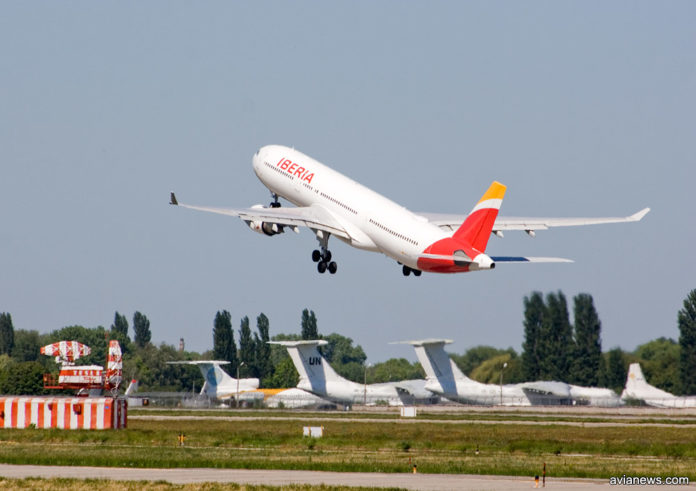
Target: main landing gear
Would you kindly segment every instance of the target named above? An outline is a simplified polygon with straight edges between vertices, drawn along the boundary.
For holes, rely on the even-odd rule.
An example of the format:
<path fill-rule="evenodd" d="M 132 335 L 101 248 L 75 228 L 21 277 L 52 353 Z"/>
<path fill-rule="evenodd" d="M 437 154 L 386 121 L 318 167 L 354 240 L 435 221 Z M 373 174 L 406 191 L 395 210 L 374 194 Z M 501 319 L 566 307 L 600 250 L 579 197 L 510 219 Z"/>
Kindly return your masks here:
<path fill-rule="evenodd" d="M 320 230 L 316 230 L 315 232 L 321 248 L 312 252 L 312 260 L 317 263 L 317 271 L 322 274 L 328 270 L 330 274 L 335 274 L 337 270 L 337 263 L 331 260 L 332 256 L 331 251 L 327 249 L 328 244 L 329 234 Z"/>
<path fill-rule="evenodd" d="M 417 277 L 421 276 L 422 271 L 421 270 L 413 269 L 405 265 L 403 265 L 402 272 L 404 276 L 408 276 L 412 273 Z"/>

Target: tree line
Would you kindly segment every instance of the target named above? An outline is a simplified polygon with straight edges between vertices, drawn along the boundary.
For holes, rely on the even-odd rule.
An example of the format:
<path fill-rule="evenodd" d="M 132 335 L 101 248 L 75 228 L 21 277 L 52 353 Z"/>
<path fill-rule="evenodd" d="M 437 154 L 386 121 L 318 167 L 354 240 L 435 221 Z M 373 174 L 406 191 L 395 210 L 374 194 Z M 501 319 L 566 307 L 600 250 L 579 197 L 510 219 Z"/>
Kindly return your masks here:
<path fill-rule="evenodd" d="M 319 349 L 339 374 L 353 381 L 373 383 L 425 377 L 419 363 L 397 358 L 367 366 L 364 349 L 348 337 L 335 333 L 323 335 L 319 332 L 317 318 L 312 310 L 301 311 L 299 333 L 281 333 L 271 336 L 269 318 L 261 312 L 256 318 L 253 332 L 249 316 L 242 317 L 237 332 L 232 327 L 231 314 L 226 310 L 219 310 L 212 319 L 213 350 L 202 353 L 182 351 L 164 343 L 156 347 L 151 341 L 150 322 L 144 314 L 136 311 L 132 317 L 132 341 L 129 334 L 131 328 L 125 315 L 116 312 L 110 328 L 98 327 L 68 326 L 43 335 L 33 330 L 14 329 L 10 313 L 0 313 L 0 394 L 43 394 L 42 373 L 59 371 L 52 358 L 40 355 L 39 347 L 61 340 L 76 340 L 88 345 L 93 352 L 80 363 L 104 365 L 109 339 L 119 339 L 124 355 L 124 378 L 138 378 L 142 390 L 199 391 L 203 381 L 197 368 L 185 365 L 167 365 L 168 361 L 215 359 L 231 362 L 223 368 L 232 376 L 260 378 L 262 387 L 294 387 L 298 381 L 298 375 L 284 347 L 267 344 L 268 340 L 324 339 L 329 343 Z M 677 317 L 680 335 L 678 340 L 659 338 L 639 346 L 631 353 L 615 348 L 603 353 L 601 341 L 601 322 L 590 294 L 579 294 L 573 298 L 573 323 L 565 296 L 561 291 L 546 294 L 534 292 L 524 298 L 524 341 L 520 355 L 513 348 L 501 349 L 488 346 L 474 346 L 464 353 L 450 355 L 462 371 L 473 379 L 485 383 L 499 383 L 502 374 L 506 383 L 540 380 L 557 380 L 581 385 L 609 387 L 620 392 L 625 382 L 628 364 L 638 361 L 642 364 L 645 375 L 652 384 L 676 394 L 696 394 L 696 296 L 696 289 L 685 298 Z"/>

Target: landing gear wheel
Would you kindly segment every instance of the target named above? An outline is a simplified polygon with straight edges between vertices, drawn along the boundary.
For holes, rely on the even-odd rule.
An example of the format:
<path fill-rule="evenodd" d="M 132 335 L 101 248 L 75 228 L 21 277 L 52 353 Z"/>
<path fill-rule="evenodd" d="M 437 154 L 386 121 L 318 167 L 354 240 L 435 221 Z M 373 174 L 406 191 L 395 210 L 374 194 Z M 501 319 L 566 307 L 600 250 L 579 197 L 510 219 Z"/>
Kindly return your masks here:
<path fill-rule="evenodd" d="M 407 266 L 404 265 L 402 269 L 403 275 L 405 276 L 409 276 L 411 272 L 411 269 Z"/>
<path fill-rule="evenodd" d="M 281 203 L 278 200 L 278 195 L 274 193 L 272 193 L 272 196 L 273 200 L 270 204 L 270 207 L 273 208 L 279 208 L 281 207 Z"/>
<path fill-rule="evenodd" d="M 415 270 L 414 268 L 413 273 L 416 277 L 422 276 L 421 275 L 422 271 L 420 270 Z"/>
<path fill-rule="evenodd" d="M 312 252 L 312 260 L 317 263 L 317 269 L 320 274 L 326 272 L 327 268 L 332 275 L 337 271 L 337 264 L 331 260 L 332 258 L 332 254 L 328 248 L 328 242 L 330 235 L 329 233 L 318 230 L 314 230 L 320 247 Z"/>

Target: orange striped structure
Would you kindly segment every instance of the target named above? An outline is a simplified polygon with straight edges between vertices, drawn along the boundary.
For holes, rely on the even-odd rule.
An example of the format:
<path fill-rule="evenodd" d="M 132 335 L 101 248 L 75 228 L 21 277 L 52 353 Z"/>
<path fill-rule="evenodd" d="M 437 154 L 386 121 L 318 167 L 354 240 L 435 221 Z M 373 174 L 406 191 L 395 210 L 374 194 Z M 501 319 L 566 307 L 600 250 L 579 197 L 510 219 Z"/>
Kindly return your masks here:
<path fill-rule="evenodd" d="M 107 397 L 101 398 L 43 397 L 17 396 L 15 397 L 5 396 L 0 398 L 0 428 L 27 428 L 31 426 L 38 428 L 78 429 L 118 429 L 127 427 L 127 400 Z"/>

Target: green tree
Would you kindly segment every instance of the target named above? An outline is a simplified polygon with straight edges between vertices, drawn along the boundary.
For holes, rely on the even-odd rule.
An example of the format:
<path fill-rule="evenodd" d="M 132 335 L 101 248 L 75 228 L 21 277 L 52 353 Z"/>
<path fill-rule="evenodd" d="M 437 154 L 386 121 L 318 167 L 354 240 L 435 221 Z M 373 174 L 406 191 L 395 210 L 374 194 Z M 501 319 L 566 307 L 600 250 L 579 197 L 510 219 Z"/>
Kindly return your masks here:
<path fill-rule="evenodd" d="M 546 309 L 542 324 L 542 343 L 543 349 L 540 353 L 540 360 L 541 369 L 540 378 L 546 380 L 567 381 L 570 373 L 573 351 L 572 329 L 569 320 L 566 298 L 560 290 L 556 293 L 549 293 L 546 298 Z"/>
<path fill-rule="evenodd" d="M 586 386 L 598 386 L 601 354 L 601 323 L 594 306 L 592 296 L 588 294 L 580 294 L 574 297 L 574 355 L 572 361 L 573 369 L 568 380 L 576 384 Z"/>
<path fill-rule="evenodd" d="M 226 365 L 225 369 L 235 376 L 238 362 L 236 345 L 234 339 L 234 335 L 231 322 L 231 314 L 226 310 L 216 312 L 213 331 L 213 358 L 216 360 L 229 361 L 230 365 Z"/>
<path fill-rule="evenodd" d="M 181 353 L 173 346 L 162 343 L 159 347 L 149 343 L 147 345 L 137 350 L 133 356 L 134 365 L 124 362 L 124 372 L 140 381 L 142 391 L 190 391 L 196 389 L 200 389 L 203 383 L 198 367 L 186 365 L 172 365 L 167 363 L 173 361 L 183 361 L 187 353 Z"/>
<path fill-rule="evenodd" d="M 462 355 L 450 354 L 451 358 L 464 374 L 470 375 L 474 369 L 480 365 L 485 361 L 496 356 L 510 352 L 515 352 L 511 347 L 505 350 L 489 346 L 477 346 L 469 349 Z"/>
<path fill-rule="evenodd" d="M 316 317 L 314 312 L 307 309 L 302 310 L 301 331 L 301 336 L 303 340 L 311 340 L 320 339 L 320 336 L 318 332 L 317 321 Z"/>
<path fill-rule="evenodd" d="M 271 368 L 269 374 L 264 380 L 264 386 L 271 388 L 282 388 L 295 387 L 299 381 L 299 376 L 295 370 L 294 365 L 287 352 L 287 349 L 283 346 L 272 344 L 274 345 L 270 345 L 270 362 Z M 272 337 L 272 341 L 285 341 L 292 340 L 296 341 L 301 339 L 300 334 L 286 334 L 280 333 Z"/>
<path fill-rule="evenodd" d="M 292 361 L 289 356 L 287 356 L 279 362 L 274 368 L 273 372 L 266 380 L 267 388 L 293 388 L 299 383 L 299 376 Z"/>
<path fill-rule="evenodd" d="M 119 334 L 119 338 L 124 339 L 129 339 L 128 334 L 128 329 L 129 327 L 128 322 L 125 316 L 120 314 L 116 310 L 114 318 L 114 322 L 111 327 L 111 331 Z"/>
<path fill-rule="evenodd" d="M 696 358 L 696 288 L 688 294 L 683 303 L 683 307 L 678 313 L 678 324 L 680 332 L 679 342 L 681 349 L 679 365 L 681 382 L 681 394 L 696 394 Z"/>
<path fill-rule="evenodd" d="M 661 337 L 637 347 L 633 354 L 641 364 L 642 369 L 646 378 L 653 385 L 671 393 L 680 393 L 681 384 L 680 379 L 680 346 L 675 340 Z"/>
<path fill-rule="evenodd" d="M 248 315 L 241 319 L 239 334 L 239 349 L 238 354 L 240 369 L 240 377 L 249 375 L 255 361 L 255 344 L 250 329 Z"/>
<path fill-rule="evenodd" d="M 501 379 L 501 372 L 503 375 L 503 383 L 505 384 L 521 382 L 522 376 L 522 362 L 520 358 L 516 356 L 516 352 L 512 351 L 495 356 L 485 361 L 472 371 L 471 378 L 482 383 L 491 384 L 499 384 Z M 503 366 L 507 363 L 507 366 Z"/>
<path fill-rule="evenodd" d="M 329 363 L 336 364 L 345 364 L 353 362 L 361 365 L 365 362 L 367 358 L 361 346 L 353 346 L 353 340 L 349 338 L 333 332 L 324 338 L 329 343 L 322 348 L 323 354 Z"/>
<path fill-rule="evenodd" d="M 138 311 L 136 311 L 133 318 L 134 338 L 135 344 L 139 347 L 143 347 L 149 343 L 151 339 L 150 322 L 147 317 Z"/>
<path fill-rule="evenodd" d="M 614 348 L 607 353 L 606 366 L 606 373 L 604 377 L 604 385 L 620 394 L 625 384 L 627 374 L 627 370 L 623 352 L 620 348 Z"/>
<path fill-rule="evenodd" d="M 273 367 L 271 363 L 271 345 L 267 344 L 270 339 L 269 334 L 269 320 L 265 314 L 261 313 L 257 318 L 257 323 L 256 325 L 258 333 L 254 333 L 254 341 L 255 347 L 254 360 L 254 370 L 255 376 L 262 380 L 271 374 Z"/>
<path fill-rule="evenodd" d="M 404 358 L 392 358 L 386 361 L 378 363 L 368 368 L 367 373 L 367 383 L 374 383 L 393 382 L 405 380 L 420 379 L 425 378 L 425 374 L 421 366 L 418 362 L 411 363 Z"/>
<path fill-rule="evenodd" d="M 6 369 L 0 372 L 0 393 L 16 395 L 41 395 L 49 393 L 43 386 L 43 378 L 44 368 L 39 362 L 35 361 L 17 362 L 12 361 L 7 364 Z"/>
<path fill-rule="evenodd" d="M 525 380 L 538 380 L 541 375 L 541 357 L 545 355 L 543 343 L 546 341 L 541 337 L 544 335 L 543 328 L 546 308 L 544 302 L 541 292 L 533 292 L 530 296 L 524 298 L 524 336 L 523 349 L 521 357 L 522 361 L 522 372 Z"/>
<path fill-rule="evenodd" d="M 365 373 L 365 363 L 367 358 L 361 346 L 353 346 L 353 339 L 334 333 L 333 333 L 323 338 L 328 342 L 328 345 L 321 347 L 320 351 L 338 374 L 350 380 L 357 382 L 363 382 Z"/>
<path fill-rule="evenodd" d="M 14 329 L 11 316 L 9 313 L 0 313 L 0 354 L 10 354 L 14 346 Z"/>
<path fill-rule="evenodd" d="M 40 348 L 43 346 L 41 337 L 37 331 L 33 330 L 28 331 L 20 329 L 14 332 L 14 346 L 11 353 L 12 358 L 17 361 L 36 361 L 40 359 Z"/>

